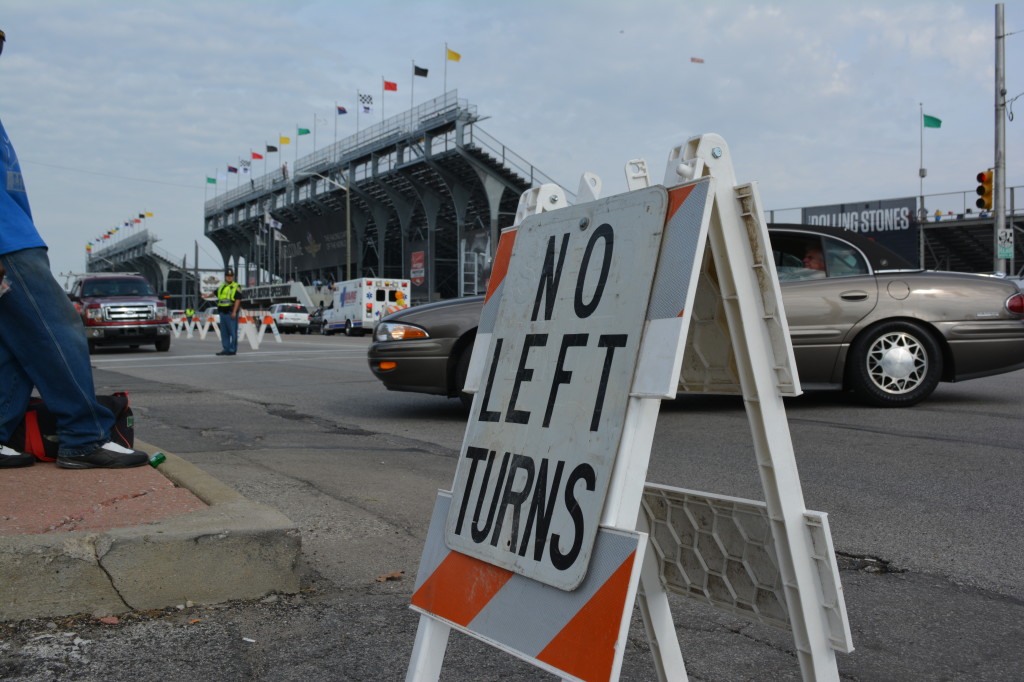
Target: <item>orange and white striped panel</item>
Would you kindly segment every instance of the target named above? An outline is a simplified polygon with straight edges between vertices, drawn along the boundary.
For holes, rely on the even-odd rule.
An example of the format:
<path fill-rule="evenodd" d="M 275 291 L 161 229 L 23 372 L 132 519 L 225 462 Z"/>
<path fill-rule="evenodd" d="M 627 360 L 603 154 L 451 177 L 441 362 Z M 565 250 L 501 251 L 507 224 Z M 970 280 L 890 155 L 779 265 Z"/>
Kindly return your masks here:
<path fill-rule="evenodd" d="M 504 290 L 504 285 L 517 233 L 517 227 L 505 228 L 501 234 L 491 270 L 487 291 L 473 348 L 470 365 L 463 391 L 474 394 L 478 391 L 488 350 L 490 345 L 490 339 L 496 324 L 498 310 Z"/>
<path fill-rule="evenodd" d="M 412 600 L 412 608 L 567 679 L 586 680 L 617 680 L 647 536 L 642 533 L 600 528 L 587 575 L 575 591 L 563 591 L 449 549 L 444 545 L 444 527 L 451 501 L 451 493 L 441 492 L 435 505 Z"/>
<path fill-rule="evenodd" d="M 704 254 L 714 197 L 714 178 L 706 177 L 692 183 L 669 190 L 665 230 L 648 305 L 646 327 L 630 394 L 637 397 L 673 399 L 678 391 L 678 384 L 695 295 L 700 274 L 700 261 Z"/>

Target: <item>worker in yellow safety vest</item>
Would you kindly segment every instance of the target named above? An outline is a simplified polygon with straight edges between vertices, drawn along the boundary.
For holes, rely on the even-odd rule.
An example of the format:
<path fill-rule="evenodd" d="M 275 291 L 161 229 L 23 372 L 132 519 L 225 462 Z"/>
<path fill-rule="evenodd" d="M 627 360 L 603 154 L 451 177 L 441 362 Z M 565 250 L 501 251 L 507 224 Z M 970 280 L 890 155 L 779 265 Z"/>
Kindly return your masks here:
<path fill-rule="evenodd" d="M 234 270 L 228 269 L 225 273 L 225 281 L 221 283 L 217 290 L 217 305 L 220 318 L 219 323 L 222 346 L 222 350 L 215 355 L 221 356 L 234 356 L 237 350 L 238 334 L 238 312 L 241 302 L 241 287 L 234 279 Z"/>

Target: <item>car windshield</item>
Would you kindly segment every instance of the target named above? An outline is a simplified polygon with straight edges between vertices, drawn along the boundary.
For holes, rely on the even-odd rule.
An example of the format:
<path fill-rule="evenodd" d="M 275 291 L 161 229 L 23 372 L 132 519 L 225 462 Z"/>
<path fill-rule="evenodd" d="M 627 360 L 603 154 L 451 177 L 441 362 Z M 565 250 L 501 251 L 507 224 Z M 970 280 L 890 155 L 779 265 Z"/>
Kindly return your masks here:
<path fill-rule="evenodd" d="M 139 278 L 129 279 L 102 279 L 86 281 L 83 285 L 83 296 L 95 297 L 116 296 L 155 296 L 154 291 L 146 280 Z"/>

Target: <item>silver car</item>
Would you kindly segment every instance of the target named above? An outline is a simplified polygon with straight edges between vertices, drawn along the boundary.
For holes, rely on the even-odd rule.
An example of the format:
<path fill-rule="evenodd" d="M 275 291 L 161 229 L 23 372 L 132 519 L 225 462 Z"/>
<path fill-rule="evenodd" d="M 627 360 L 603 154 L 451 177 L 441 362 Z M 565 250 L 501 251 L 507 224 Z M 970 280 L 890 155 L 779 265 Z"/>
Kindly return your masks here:
<path fill-rule="evenodd" d="M 292 303 L 278 303 L 271 306 L 268 314 L 274 321 L 279 331 L 283 333 L 294 332 L 303 332 L 308 328 L 310 315 L 306 307 L 300 304 Z"/>
<path fill-rule="evenodd" d="M 1024 298 L 1012 283 L 980 275 L 916 270 L 876 243 L 836 229 L 780 226 L 769 230 L 801 383 L 806 390 L 853 390 L 868 403 L 883 406 L 910 406 L 929 396 L 940 381 L 960 381 L 1024 368 Z M 823 257 L 822 269 L 808 267 L 819 263 L 807 255 Z"/>
<path fill-rule="evenodd" d="M 930 395 L 940 381 L 960 381 L 1024 368 L 1024 294 L 1010 281 L 989 276 L 917 270 L 899 256 L 871 240 L 836 228 L 774 225 L 769 232 L 801 384 L 805 390 L 850 390 L 869 404 L 888 407 L 912 406 Z M 410 308 L 382 318 L 367 356 L 372 372 L 390 389 L 469 397 L 461 392 L 484 297 L 475 297 Z"/>

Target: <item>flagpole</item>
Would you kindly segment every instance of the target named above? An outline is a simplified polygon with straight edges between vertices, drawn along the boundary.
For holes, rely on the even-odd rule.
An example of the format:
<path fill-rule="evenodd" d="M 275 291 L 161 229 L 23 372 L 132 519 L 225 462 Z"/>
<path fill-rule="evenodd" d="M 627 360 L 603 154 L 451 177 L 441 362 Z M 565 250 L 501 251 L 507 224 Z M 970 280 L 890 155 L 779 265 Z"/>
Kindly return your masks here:
<path fill-rule="evenodd" d="M 362 107 L 361 94 L 357 88 L 357 109 L 356 107 L 357 115 L 357 135 L 360 129 L 359 123 L 359 119 L 360 111 Z"/>
<path fill-rule="evenodd" d="M 415 60 L 411 60 L 413 67 L 411 78 L 410 87 L 410 111 L 413 107 L 414 103 L 414 96 L 415 72 L 416 67 L 415 64 Z"/>
<path fill-rule="evenodd" d="M 333 143 L 335 154 L 337 150 L 336 148 L 337 138 L 337 123 L 340 116 L 338 109 L 337 101 L 336 100 L 335 105 L 336 108 L 334 114 L 335 114 L 334 119 L 334 145 Z"/>
<path fill-rule="evenodd" d="M 382 74 L 382 81 L 381 108 L 382 124 L 384 121 L 384 114 L 385 110 L 384 103 L 384 82 L 385 80 Z"/>
<path fill-rule="evenodd" d="M 925 208 L 923 190 L 923 182 L 926 172 L 923 162 L 923 103 L 919 103 L 919 122 L 920 144 L 920 155 L 919 178 L 920 188 L 919 186 L 920 210 L 919 217 L 923 223 L 927 218 L 927 214 Z"/>
<path fill-rule="evenodd" d="M 445 46 L 444 65 L 445 63 L 444 71 L 444 75 L 443 94 L 447 93 L 447 72 L 448 52 L 448 45 L 445 41 Z"/>

